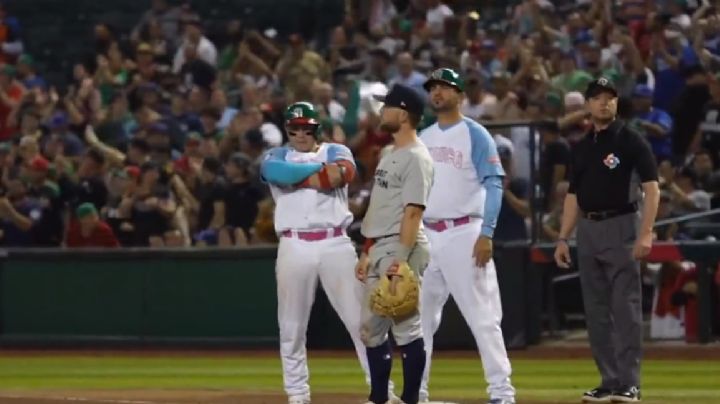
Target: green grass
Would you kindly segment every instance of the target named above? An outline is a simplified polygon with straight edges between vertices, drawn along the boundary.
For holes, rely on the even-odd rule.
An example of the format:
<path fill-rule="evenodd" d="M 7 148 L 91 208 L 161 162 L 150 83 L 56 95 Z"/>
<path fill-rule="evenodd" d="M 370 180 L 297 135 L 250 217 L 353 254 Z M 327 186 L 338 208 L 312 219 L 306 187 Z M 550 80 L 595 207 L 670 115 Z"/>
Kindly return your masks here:
<path fill-rule="evenodd" d="M 259 358 L 243 358 L 235 356 L 230 358 L 166 357 L 112 357 L 58 356 L 52 357 L 0 357 L 0 390 L 107 389 L 224 389 L 280 392 L 282 383 L 280 363 L 277 357 Z M 643 389 L 646 403 L 666 404 L 681 403 L 707 404 L 720 402 L 720 363 L 715 361 L 655 361 L 645 361 L 643 371 Z M 519 401 L 537 399 L 555 402 L 575 402 L 582 391 L 595 385 L 598 379 L 592 360 L 537 360 L 519 359 L 513 361 L 513 381 L 518 390 Z M 483 398 L 485 386 L 479 359 L 441 358 L 434 360 L 431 387 L 432 397 L 458 400 Z M 311 382 L 314 392 L 363 394 L 367 390 L 356 360 L 349 358 L 310 358 Z M 401 382 L 400 364 L 396 359 L 393 379 Z"/>

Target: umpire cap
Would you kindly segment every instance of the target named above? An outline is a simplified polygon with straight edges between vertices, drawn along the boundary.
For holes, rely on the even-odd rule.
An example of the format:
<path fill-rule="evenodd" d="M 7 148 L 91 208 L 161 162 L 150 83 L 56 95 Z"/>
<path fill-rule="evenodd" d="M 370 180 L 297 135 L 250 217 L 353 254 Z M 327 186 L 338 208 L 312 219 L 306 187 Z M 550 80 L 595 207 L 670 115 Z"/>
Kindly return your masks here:
<path fill-rule="evenodd" d="M 619 95 L 613 81 L 606 77 L 600 77 L 595 80 L 589 83 L 586 90 L 585 94 L 585 98 L 589 99 L 598 95 L 604 92 L 609 93 L 616 97 Z"/>

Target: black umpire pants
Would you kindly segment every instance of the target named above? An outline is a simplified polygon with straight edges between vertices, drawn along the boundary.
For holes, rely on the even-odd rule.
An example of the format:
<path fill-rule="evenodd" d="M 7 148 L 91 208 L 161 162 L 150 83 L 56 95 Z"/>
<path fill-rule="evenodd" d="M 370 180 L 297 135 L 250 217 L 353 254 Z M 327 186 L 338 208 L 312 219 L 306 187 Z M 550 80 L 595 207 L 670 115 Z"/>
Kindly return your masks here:
<path fill-rule="evenodd" d="M 590 342 L 594 359 L 602 378 L 602 387 L 613 389 L 621 387 L 639 386 L 642 337 L 643 337 L 642 316 L 641 282 L 638 262 L 632 258 L 632 247 L 636 238 L 637 214 L 631 213 L 599 221 L 594 221 L 583 218 L 578 221 L 577 238 L 578 262 L 587 324 Z"/>

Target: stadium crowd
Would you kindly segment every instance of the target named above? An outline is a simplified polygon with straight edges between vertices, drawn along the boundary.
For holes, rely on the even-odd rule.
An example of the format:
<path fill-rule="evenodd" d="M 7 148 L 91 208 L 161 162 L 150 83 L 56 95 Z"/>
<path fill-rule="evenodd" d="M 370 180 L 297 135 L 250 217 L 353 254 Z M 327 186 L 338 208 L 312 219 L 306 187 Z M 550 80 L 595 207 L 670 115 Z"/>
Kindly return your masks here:
<path fill-rule="evenodd" d="M 386 91 L 395 83 L 403 83 L 424 94 L 422 83 L 434 67 L 451 67 L 462 73 L 467 88 L 463 113 L 486 124 L 537 121 L 539 209 L 544 211 L 540 238 L 556 239 L 572 146 L 590 129 L 583 93 L 587 84 L 601 74 L 614 82 L 620 91 L 620 115 L 647 137 L 661 166 L 662 200 L 658 220 L 716 208 L 720 189 L 720 9 L 711 1 L 580 0 L 515 2 L 498 15 L 485 15 L 468 1 L 410 0 L 346 0 L 345 19 L 329 32 L 281 35 L 275 28 L 251 29 L 241 20 L 230 21 L 222 34 L 209 37 L 204 20 L 188 5 L 155 0 L 133 30 L 121 33 L 103 21 L 94 22 L 94 53 L 74 62 L 71 82 L 65 91 L 43 77 L 35 56 L 25 53 L 20 22 L 0 5 L 0 167 L 2 178 L 0 205 L 0 245 L 7 247 L 67 246 L 76 247 L 245 245 L 276 242 L 272 200 L 257 173 L 264 151 L 287 141 L 283 121 L 284 107 L 293 101 L 310 100 L 321 112 L 323 141 L 346 143 L 355 154 L 360 174 L 350 186 L 350 207 L 357 220 L 350 230 L 355 238 L 369 199 L 371 180 L 382 149 L 392 141 L 389 134 L 377 131 L 379 106 L 369 95 Z M 506 171 L 505 197 L 496 233 L 497 240 L 528 239 L 528 220 L 534 205 L 530 201 L 530 132 L 526 124 L 493 130 Z M 658 239 L 692 238 L 693 233 L 675 225 L 659 229 Z M 434 119 L 427 113 L 425 125 Z"/>

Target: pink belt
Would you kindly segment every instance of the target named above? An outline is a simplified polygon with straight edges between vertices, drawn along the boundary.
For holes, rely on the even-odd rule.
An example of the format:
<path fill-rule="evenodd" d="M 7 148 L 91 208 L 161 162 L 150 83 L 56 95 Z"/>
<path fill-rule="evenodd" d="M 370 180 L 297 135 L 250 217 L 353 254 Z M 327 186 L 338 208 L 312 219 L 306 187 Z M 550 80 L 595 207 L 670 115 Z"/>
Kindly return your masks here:
<path fill-rule="evenodd" d="M 425 222 L 425 226 L 430 229 L 437 232 L 442 232 L 448 229 L 462 225 L 470 223 L 471 219 L 468 215 L 460 218 L 444 220 L 433 222 Z"/>
<path fill-rule="evenodd" d="M 319 241 L 331 238 L 340 237 L 345 234 L 343 228 L 339 227 L 320 230 L 296 231 L 298 230 L 284 230 L 281 234 L 282 237 L 295 238 L 300 239 L 306 241 Z"/>

